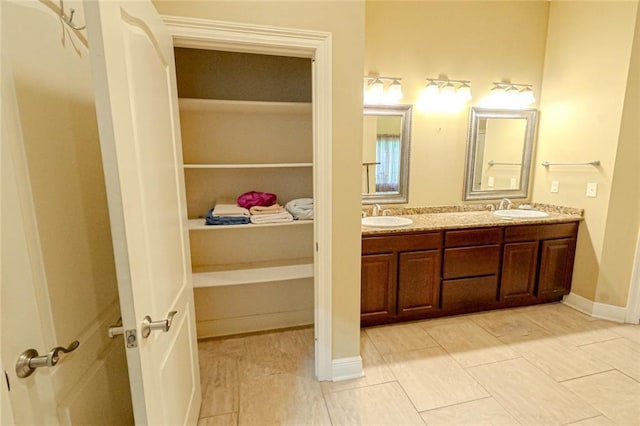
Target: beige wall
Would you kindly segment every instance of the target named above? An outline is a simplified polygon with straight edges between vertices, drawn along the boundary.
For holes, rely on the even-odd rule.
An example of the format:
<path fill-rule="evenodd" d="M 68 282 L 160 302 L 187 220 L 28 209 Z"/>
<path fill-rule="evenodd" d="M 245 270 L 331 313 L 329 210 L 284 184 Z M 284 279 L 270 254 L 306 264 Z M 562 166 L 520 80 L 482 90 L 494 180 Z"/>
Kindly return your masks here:
<path fill-rule="evenodd" d="M 543 67 L 549 2 L 454 2 L 368 1 L 366 7 L 366 36 L 364 73 L 401 77 L 404 95 L 402 103 L 415 104 L 426 77 L 438 77 L 443 74 L 450 78 L 471 80 L 473 99 L 470 105 L 477 105 L 488 94 L 493 82 L 509 78 L 512 82 L 534 84 L 535 97 L 539 98 Z M 409 205 L 418 206 L 461 203 L 462 195 L 468 116 L 468 107 L 457 113 L 424 112 L 414 107 L 412 125 Z"/>
<path fill-rule="evenodd" d="M 619 306 L 625 306 L 637 230 L 637 218 L 632 219 L 625 231 L 619 228 L 627 222 L 614 214 L 610 219 L 609 214 L 626 206 L 625 194 L 637 193 L 637 180 L 626 180 L 630 168 L 637 167 L 628 165 L 631 159 L 616 157 L 638 151 L 630 141 L 633 135 L 632 126 L 637 124 L 637 115 L 632 125 L 630 115 L 634 113 L 633 92 L 629 93 L 624 132 L 621 136 L 621 125 L 637 9 L 637 2 L 551 2 L 543 81 L 536 167 L 534 171 L 533 199 L 538 202 L 566 205 L 585 209 L 585 220 L 580 228 L 572 292 L 589 299 Z M 576 161 L 599 160 L 603 163 L 598 169 L 590 166 L 568 167 L 557 166 L 545 168 L 540 165 L 540 160 L 561 161 Z M 597 198 L 587 198 L 585 194 L 587 181 L 599 184 Z M 550 193 L 549 188 L 552 180 L 559 181 L 559 193 Z M 606 241 L 608 250 L 604 250 Z"/>
<path fill-rule="evenodd" d="M 209 1 L 157 1 L 153 2 L 161 14 L 187 16 L 229 21 L 326 31 L 332 32 L 333 42 L 333 123 L 333 233 L 334 243 L 332 249 L 333 274 L 332 278 L 333 358 L 339 358 L 359 355 L 359 343 L 360 225 L 360 170 L 362 142 L 362 78 L 364 42 L 364 1 L 331 2 L 315 1 L 285 2 L 263 1 L 243 2 Z"/>

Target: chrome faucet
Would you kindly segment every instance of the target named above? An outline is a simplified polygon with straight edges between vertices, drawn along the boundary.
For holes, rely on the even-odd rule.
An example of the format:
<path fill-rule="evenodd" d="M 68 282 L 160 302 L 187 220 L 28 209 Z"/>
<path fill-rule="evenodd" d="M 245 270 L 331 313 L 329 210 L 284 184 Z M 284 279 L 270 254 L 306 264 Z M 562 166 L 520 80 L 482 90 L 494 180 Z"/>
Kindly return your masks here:
<path fill-rule="evenodd" d="M 380 213 L 382 209 L 380 205 L 378 204 L 374 204 L 373 210 L 372 212 L 372 216 L 378 216 Z"/>
<path fill-rule="evenodd" d="M 513 204 L 512 201 L 507 198 L 503 198 L 499 203 L 497 208 L 498 210 L 502 210 L 505 209 L 505 202 L 506 204 L 506 209 L 510 209 L 511 208 Z"/>

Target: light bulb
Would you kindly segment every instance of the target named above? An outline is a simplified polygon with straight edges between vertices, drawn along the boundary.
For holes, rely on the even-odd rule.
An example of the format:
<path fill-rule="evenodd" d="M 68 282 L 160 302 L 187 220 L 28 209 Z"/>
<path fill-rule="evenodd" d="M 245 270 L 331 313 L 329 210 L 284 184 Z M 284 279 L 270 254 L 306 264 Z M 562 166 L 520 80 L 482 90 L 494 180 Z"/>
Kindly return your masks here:
<path fill-rule="evenodd" d="M 511 86 L 510 88 L 506 90 L 505 99 L 509 104 L 514 105 L 519 103 L 520 99 L 519 92 L 520 94 L 519 89 L 515 86 Z"/>
<path fill-rule="evenodd" d="M 384 92 L 384 85 L 382 81 L 378 79 L 376 79 L 372 84 L 371 90 L 374 95 L 382 95 Z"/>
<path fill-rule="evenodd" d="M 450 82 L 449 82 L 443 86 L 441 90 L 442 97 L 451 98 L 455 96 L 455 86 Z"/>
<path fill-rule="evenodd" d="M 523 88 L 519 93 L 519 98 L 521 103 L 527 105 L 531 104 L 535 102 L 535 97 L 532 88 L 527 86 L 528 87 Z"/>
<path fill-rule="evenodd" d="M 403 96 L 401 83 L 397 80 L 394 80 L 391 84 L 388 89 L 387 96 L 389 101 L 392 102 L 396 102 L 400 100 Z"/>
<path fill-rule="evenodd" d="M 436 97 L 439 93 L 439 86 L 436 82 L 432 81 L 430 81 L 425 87 L 423 90 L 424 95 L 430 98 Z"/>
<path fill-rule="evenodd" d="M 465 102 L 469 101 L 472 99 L 470 86 L 466 83 L 462 83 L 462 85 L 457 89 L 456 94 L 456 95 L 460 101 Z"/>
<path fill-rule="evenodd" d="M 381 80 L 376 79 L 371 82 L 368 87 L 365 98 L 365 103 L 370 104 L 379 104 L 383 102 L 384 96 L 384 86 Z"/>
<path fill-rule="evenodd" d="M 506 95 L 506 91 L 504 87 L 500 85 L 495 85 L 495 87 L 491 90 L 490 95 L 490 99 L 489 101 L 491 105 L 496 106 L 503 104 L 505 101 Z"/>

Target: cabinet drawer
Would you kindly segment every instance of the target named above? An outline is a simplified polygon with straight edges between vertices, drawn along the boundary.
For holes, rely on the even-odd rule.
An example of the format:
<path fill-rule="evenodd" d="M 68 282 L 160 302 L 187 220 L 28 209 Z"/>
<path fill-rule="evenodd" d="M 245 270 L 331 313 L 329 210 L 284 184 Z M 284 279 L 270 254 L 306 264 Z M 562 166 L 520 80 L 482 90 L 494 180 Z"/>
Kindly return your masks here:
<path fill-rule="evenodd" d="M 362 238 L 362 254 L 381 253 L 399 251 L 408 251 L 440 248 L 442 244 L 442 232 L 430 232 L 428 233 L 412 234 L 385 236 L 368 236 Z"/>
<path fill-rule="evenodd" d="M 443 277 L 445 279 L 497 274 L 499 269 L 500 251 L 500 245 L 489 245 L 485 246 L 481 246 L 445 249 L 444 254 Z"/>
<path fill-rule="evenodd" d="M 570 222 L 572 223 L 567 223 L 543 225 L 535 225 L 513 226 L 506 227 L 504 240 L 505 242 L 524 241 L 529 241 L 551 239 L 559 238 L 576 237 L 579 223 L 577 222 Z"/>
<path fill-rule="evenodd" d="M 445 236 L 445 247 L 456 247 L 489 244 L 496 244 L 501 242 L 502 238 L 502 228 L 479 228 L 479 229 L 446 231 Z"/>
<path fill-rule="evenodd" d="M 491 276 L 450 280 L 443 281 L 442 290 L 442 309 L 449 309 L 478 306 L 489 305 L 497 301 L 497 297 L 498 285 L 497 276 L 493 275 Z"/>

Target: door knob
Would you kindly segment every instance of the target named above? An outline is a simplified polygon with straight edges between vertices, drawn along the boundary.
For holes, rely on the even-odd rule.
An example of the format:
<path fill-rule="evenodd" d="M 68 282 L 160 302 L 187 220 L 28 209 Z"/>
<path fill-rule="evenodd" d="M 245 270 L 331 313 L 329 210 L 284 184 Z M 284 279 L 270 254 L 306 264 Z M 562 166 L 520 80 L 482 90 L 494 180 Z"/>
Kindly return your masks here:
<path fill-rule="evenodd" d="M 68 353 L 73 351 L 79 347 L 79 341 L 74 341 L 66 348 L 59 346 L 54 348 L 45 355 L 39 355 L 37 350 L 33 349 L 29 349 L 20 354 L 16 363 L 16 373 L 19 378 L 25 378 L 31 375 L 38 367 L 52 367 L 58 364 L 60 353 Z"/>
<path fill-rule="evenodd" d="M 147 315 L 142 321 L 141 325 L 141 329 L 142 337 L 146 338 L 150 335 L 152 330 L 161 330 L 164 332 L 168 332 L 171 326 L 174 317 L 177 311 L 172 311 L 168 313 L 167 319 L 158 321 L 152 321 L 151 317 Z"/>

